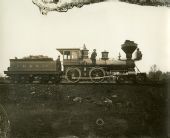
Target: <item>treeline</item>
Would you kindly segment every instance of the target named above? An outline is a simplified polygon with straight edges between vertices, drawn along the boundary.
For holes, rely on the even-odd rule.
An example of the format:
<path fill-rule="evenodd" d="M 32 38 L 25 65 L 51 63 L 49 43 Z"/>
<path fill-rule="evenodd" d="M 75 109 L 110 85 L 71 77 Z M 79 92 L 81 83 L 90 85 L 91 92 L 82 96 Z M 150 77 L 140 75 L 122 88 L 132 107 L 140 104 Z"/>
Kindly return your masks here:
<path fill-rule="evenodd" d="M 148 77 L 150 80 L 157 81 L 170 80 L 170 72 L 163 72 L 160 70 L 158 68 L 156 64 L 153 65 L 153 67 L 152 65 L 148 74 Z"/>

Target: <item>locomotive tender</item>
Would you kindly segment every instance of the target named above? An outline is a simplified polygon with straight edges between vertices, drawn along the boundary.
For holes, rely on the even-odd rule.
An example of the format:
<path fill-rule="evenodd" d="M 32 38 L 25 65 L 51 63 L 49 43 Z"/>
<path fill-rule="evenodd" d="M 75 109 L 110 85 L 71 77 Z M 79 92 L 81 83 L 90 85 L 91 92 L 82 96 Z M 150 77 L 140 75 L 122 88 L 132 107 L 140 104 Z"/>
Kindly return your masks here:
<path fill-rule="evenodd" d="M 126 55 L 126 59 L 120 59 L 120 55 L 118 60 L 113 59 L 109 60 L 107 51 L 102 52 L 102 58 L 97 60 L 95 66 L 91 60 L 88 56 L 88 50 L 84 45 L 83 49 L 75 48 L 57 48 L 63 58 L 63 72 L 61 69 L 61 63 L 59 57 L 56 61 L 49 57 L 40 55 L 41 56 L 31 56 L 20 59 L 16 58 L 14 59 L 10 59 L 10 67 L 8 67 L 8 71 L 3 72 L 10 78 L 11 82 L 18 83 L 32 83 L 36 82 L 41 83 L 56 83 L 65 80 L 68 82 L 75 83 L 80 81 L 85 82 L 91 82 L 96 83 L 108 81 L 114 81 L 119 82 L 132 81 L 134 82 L 144 80 L 146 76 L 146 73 L 137 73 L 135 70 L 135 61 L 142 60 L 142 55 L 138 48 L 137 48 L 137 44 L 130 40 L 126 40 L 124 44 L 123 43 L 121 47 Z M 132 53 L 137 49 L 136 58 L 132 60 Z"/>

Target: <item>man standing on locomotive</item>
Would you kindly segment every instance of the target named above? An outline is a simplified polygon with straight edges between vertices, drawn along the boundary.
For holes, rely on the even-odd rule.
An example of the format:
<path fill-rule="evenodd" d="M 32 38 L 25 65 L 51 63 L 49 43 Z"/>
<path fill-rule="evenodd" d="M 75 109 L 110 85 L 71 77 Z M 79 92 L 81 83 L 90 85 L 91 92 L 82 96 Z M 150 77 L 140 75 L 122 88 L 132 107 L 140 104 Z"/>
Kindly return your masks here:
<path fill-rule="evenodd" d="M 56 70 L 60 72 L 61 72 L 61 64 L 60 57 L 59 55 L 56 61 Z"/>
<path fill-rule="evenodd" d="M 137 47 L 136 56 L 135 60 L 141 60 L 142 58 L 142 54 L 140 50 L 139 51 L 139 47 L 138 49 Z"/>
<path fill-rule="evenodd" d="M 95 65 L 96 63 L 96 55 L 97 57 L 96 49 L 94 49 L 92 54 L 91 55 L 92 64 Z"/>

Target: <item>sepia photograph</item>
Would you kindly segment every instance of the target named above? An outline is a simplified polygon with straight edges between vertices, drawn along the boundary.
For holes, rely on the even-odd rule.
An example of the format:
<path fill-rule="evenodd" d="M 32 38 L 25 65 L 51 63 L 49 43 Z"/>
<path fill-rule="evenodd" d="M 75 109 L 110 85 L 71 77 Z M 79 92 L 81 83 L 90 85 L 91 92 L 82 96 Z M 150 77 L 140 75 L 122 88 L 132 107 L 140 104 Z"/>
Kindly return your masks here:
<path fill-rule="evenodd" d="M 170 75 L 170 0 L 11 0 L 1 0 L 0 3 L 0 138 L 170 138 Z"/>

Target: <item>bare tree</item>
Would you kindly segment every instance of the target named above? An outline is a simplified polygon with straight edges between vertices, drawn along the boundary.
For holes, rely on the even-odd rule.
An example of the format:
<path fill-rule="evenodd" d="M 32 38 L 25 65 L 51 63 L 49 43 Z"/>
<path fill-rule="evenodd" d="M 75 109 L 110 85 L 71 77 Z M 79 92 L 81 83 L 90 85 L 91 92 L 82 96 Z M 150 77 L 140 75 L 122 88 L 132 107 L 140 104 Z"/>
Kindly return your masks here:
<path fill-rule="evenodd" d="M 156 64 L 155 64 L 151 66 L 149 73 L 149 77 L 151 80 L 155 80 L 156 81 L 160 80 L 160 79 L 162 75 L 162 71 L 159 70 Z"/>

